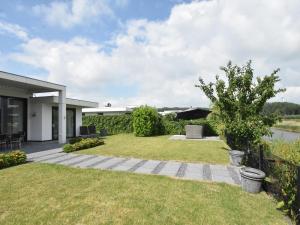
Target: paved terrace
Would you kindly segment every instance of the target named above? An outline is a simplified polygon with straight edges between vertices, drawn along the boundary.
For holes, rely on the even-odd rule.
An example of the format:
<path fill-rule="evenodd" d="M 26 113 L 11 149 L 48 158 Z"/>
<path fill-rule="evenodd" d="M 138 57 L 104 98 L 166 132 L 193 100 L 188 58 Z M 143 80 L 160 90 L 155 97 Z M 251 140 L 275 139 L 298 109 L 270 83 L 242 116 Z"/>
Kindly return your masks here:
<path fill-rule="evenodd" d="M 90 168 L 117 171 L 123 171 L 144 174 L 154 174 L 180 178 L 181 179 L 190 179 L 190 180 L 222 182 L 235 185 L 240 185 L 240 181 L 239 168 L 237 167 L 226 165 L 216 165 L 193 163 L 188 163 L 172 161 L 146 160 L 134 158 L 127 158 L 107 156 L 97 155 L 82 155 L 70 153 L 64 153 L 61 148 L 32 153 L 27 155 L 28 161 L 34 162 L 56 164 L 79 168 Z"/>

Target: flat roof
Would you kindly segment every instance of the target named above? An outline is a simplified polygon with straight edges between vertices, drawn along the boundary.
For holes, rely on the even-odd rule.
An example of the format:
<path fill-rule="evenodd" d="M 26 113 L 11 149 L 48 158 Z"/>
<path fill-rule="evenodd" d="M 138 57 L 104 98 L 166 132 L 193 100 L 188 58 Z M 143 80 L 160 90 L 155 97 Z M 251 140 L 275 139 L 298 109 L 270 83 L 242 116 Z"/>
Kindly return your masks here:
<path fill-rule="evenodd" d="M 130 108 L 126 107 L 98 107 L 100 108 L 95 108 L 83 109 L 82 111 L 85 113 L 93 113 L 110 112 L 129 112 L 134 111 Z"/>
<path fill-rule="evenodd" d="M 0 71 L 0 82 L 1 86 L 15 87 L 25 89 L 30 91 L 34 93 L 35 92 L 37 93 L 42 92 L 46 92 L 61 91 L 66 89 L 66 86 L 37 79 L 24 76 L 11 73 L 3 71 Z"/>
<path fill-rule="evenodd" d="M 98 106 L 98 103 L 96 102 L 82 100 L 69 98 L 66 98 L 66 104 L 72 106 L 80 107 L 85 108 L 94 108 Z M 32 97 L 30 98 L 32 102 L 37 103 L 55 104 L 58 104 L 59 102 L 58 96 L 42 96 L 40 97 Z"/>

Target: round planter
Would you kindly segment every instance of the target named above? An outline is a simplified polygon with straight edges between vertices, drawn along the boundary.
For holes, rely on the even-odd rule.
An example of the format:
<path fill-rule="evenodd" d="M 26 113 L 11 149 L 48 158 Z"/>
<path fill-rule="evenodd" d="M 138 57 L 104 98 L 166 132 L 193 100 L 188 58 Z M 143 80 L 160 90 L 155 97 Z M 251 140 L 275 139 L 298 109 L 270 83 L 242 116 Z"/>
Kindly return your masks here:
<path fill-rule="evenodd" d="M 189 139 L 202 139 L 203 137 L 203 126 L 197 125 L 186 125 L 185 128 L 186 134 L 186 138 Z"/>
<path fill-rule="evenodd" d="M 229 150 L 230 161 L 231 165 L 237 166 L 241 166 L 243 158 L 245 153 L 242 151 L 235 150 L 231 150 L 230 152 Z"/>
<path fill-rule="evenodd" d="M 242 189 L 247 192 L 254 193 L 259 193 L 261 189 L 262 182 L 266 176 L 264 172 L 260 170 L 248 167 L 245 167 L 240 169 Z"/>

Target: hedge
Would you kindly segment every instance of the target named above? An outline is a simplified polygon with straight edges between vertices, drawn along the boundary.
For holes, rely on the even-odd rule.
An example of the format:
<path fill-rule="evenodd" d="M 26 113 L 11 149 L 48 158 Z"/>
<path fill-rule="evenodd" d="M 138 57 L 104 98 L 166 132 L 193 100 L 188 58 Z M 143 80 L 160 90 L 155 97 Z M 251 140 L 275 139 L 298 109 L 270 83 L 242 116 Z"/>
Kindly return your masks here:
<path fill-rule="evenodd" d="M 63 150 L 67 153 L 75 151 L 77 151 L 94 147 L 105 144 L 104 143 L 104 140 L 100 138 L 85 138 L 87 139 L 83 139 L 73 144 L 68 144 L 64 145 Z"/>
<path fill-rule="evenodd" d="M 87 126 L 93 124 L 96 126 L 98 133 L 102 129 L 107 129 L 108 134 L 131 133 L 133 132 L 133 119 L 132 115 L 126 115 L 104 116 L 103 115 L 85 116 L 83 118 L 83 125 Z M 157 126 L 156 134 L 164 134 L 168 135 L 168 134 L 172 135 L 177 134 L 185 134 L 185 125 L 193 124 L 200 125 L 204 126 L 204 136 L 213 136 L 217 135 L 217 134 L 211 121 L 205 119 L 189 120 L 176 120 L 176 114 L 169 114 L 161 117 L 159 114 L 158 120 L 159 124 Z"/>
<path fill-rule="evenodd" d="M 110 135 L 114 134 L 125 133 L 133 133 L 132 117 L 129 113 L 124 115 L 115 115 L 113 116 L 103 115 L 83 116 L 83 125 L 86 126 L 91 125 L 91 124 L 95 125 L 98 132 L 102 129 L 105 129 Z"/>
<path fill-rule="evenodd" d="M 25 152 L 17 150 L 16 151 L 12 151 L 7 153 L 4 153 L 0 154 L 0 169 L 17 165 L 21 164 L 26 162 L 26 156 Z"/>

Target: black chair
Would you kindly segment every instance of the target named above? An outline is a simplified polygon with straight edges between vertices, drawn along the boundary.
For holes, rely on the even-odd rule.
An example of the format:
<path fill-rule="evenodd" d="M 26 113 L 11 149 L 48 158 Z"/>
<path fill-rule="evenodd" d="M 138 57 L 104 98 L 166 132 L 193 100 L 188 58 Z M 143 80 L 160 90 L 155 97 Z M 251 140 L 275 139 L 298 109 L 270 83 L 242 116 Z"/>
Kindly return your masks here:
<path fill-rule="evenodd" d="M 20 148 L 21 150 L 22 144 L 23 137 L 22 134 L 18 133 L 16 134 L 12 134 L 9 142 L 10 144 L 11 150 L 16 148 L 16 146 L 19 150 Z"/>
<path fill-rule="evenodd" d="M 97 134 L 96 127 L 95 125 L 90 125 L 88 126 L 89 136 L 92 137 L 96 137 L 100 135 L 101 134 Z"/>
<path fill-rule="evenodd" d="M 84 137 L 88 137 L 89 135 L 89 131 L 87 126 L 80 126 L 80 136 Z"/>
<path fill-rule="evenodd" d="M 8 146 L 8 142 L 9 140 L 8 135 L 4 134 L 0 134 L 0 149 L 2 150 L 6 150 Z"/>
<path fill-rule="evenodd" d="M 88 129 L 89 134 L 96 134 L 96 127 L 94 125 L 90 125 L 89 124 Z"/>

